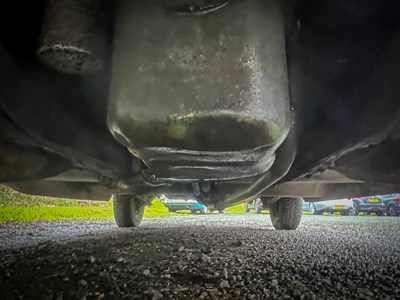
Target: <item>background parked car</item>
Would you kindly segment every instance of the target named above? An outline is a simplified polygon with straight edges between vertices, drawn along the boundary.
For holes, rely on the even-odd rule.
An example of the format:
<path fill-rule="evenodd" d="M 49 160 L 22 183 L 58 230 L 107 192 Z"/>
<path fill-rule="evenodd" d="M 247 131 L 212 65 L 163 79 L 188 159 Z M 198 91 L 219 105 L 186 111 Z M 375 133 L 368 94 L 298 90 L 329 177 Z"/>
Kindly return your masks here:
<path fill-rule="evenodd" d="M 346 198 L 344 199 L 330 200 L 326 201 L 314 202 L 309 202 L 308 205 L 308 209 L 311 214 L 316 215 L 321 215 L 325 212 L 331 213 L 338 212 L 342 215 L 349 215 L 351 210 L 353 209 L 353 203 L 351 198 Z M 305 206 L 307 207 L 307 203 Z"/>
<path fill-rule="evenodd" d="M 195 200 L 189 199 L 190 200 L 180 199 L 173 199 L 165 198 L 163 201 L 164 205 L 167 207 L 169 212 L 175 212 L 181 210 L 190 210 L 192 214 L 193 213 L 199 212 L 202 214 L 206 214 L 207 210 L 207 207 L 201 204 Z"/>
<path fill-rule="evenodd" d="M 400 212 L 400 194 L 398 193 L 396 194 L 392 194 L 384 195 L 382 196 L 382 200 L 386 208 L 386 213 L 390 216 L 399 216 Z"/>
<path fill-rule="evenodd" d="M 257 214 L 261 214 L 263 210 L 267 210 L 269 209 L 267 204 L 266 202 L 264 203 L 261 198 L 258 198 L 253 201 L 253 202 L 244 204 L 244 209 L 246 213 L 251 212 L 251 210 L 254 210 Z M 303 200 L 303 211 L 309 211 L 309 203 Z"/>
<path fill-rule="evenodd" d="M 377 215 L 379 216 L 383 215 L 386 211 L 386 206 L 383 200 L 383 196 L 377 195 L 376 196 L 360 197 L 353 198 L 353 208 L 351 212 L 351 213 L 355 215 L 359 215 L 360 211 L 367 215 L 373 212 Z"/>
<path fill-rule="evenodd" d="M 303 211 L 309 212 L 310 203 L 303 200 L 302 208 L 303 212 L 305 212 Z"/>
<path fill-rule="evenodd" d="M 261 214 L 263 210 L 268 210 L 268 206 L 267 203 L 263 203 L 262 198 L 258 198 L 253 201 L 253 202 L 244 204 L 244 209 L 246 213 L 251 212 L 253 209 L 257 214 Z M 305 211 L 310 212 L 313 214 L 323 214 L 324 211 L 320 212 L 314 213 L 313 206 L 310 202 L 307 202 L 303 200 L 302 210 Z M 346 210 L 351 211 L 349 210 L 353 207 L 352 206 L 351 202 L 346 201 Z M 323 202 L 315 202 L 318 208 L 325 206 L 325 204 L 319 204 Z M 342 201 L 340 200 L 335 200 L 331 201 L 326 201 L 328 206 L 334 201 Z M 341 205 L 341 202 L 339 202 L 338 205 Z M 343 209 L 341 210 L 335 210 L 338 211 L 342 211 Z"/>

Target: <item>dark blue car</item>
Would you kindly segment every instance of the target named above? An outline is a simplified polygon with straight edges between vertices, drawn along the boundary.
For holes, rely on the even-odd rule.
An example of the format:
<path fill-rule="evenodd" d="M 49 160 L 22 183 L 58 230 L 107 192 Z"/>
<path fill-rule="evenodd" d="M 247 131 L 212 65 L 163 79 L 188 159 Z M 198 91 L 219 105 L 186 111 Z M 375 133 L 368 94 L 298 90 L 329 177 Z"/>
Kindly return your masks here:
<path fill-rule="evenodd" d="M 390 216 L 399 216 L 400 212 L 400 193 L 394 194 L 380 195 L 364 197 L 359 197 L 353 198 L 353 208 L 352 213 L 357 216 L 361 212 L 368 214 L 372 212 L 379 216 L 385 214 L 385 213 Z"/>
<path fill-rule="evenodd" d="M 362 212 L 367 215 L 371 213 L 375 213 L 378 216 L 382 216 L 386 211 L 386 206 L 383 201 L 383 196 L 378 195 L 376 196 L 359 197 L 353 198 L 353 208 L 351 212 L 352 214 L 357 215 L 361 212 Z"/>
<path fill-rule="evenodd" d="M 385 195 L 382 196 L 383 203 L 385 204 L 386 209 L 386 213 L 390 216 L 399 216 L 400 212 L 400 195 L 398 192 L 397 194 L 393 194 Z"/>

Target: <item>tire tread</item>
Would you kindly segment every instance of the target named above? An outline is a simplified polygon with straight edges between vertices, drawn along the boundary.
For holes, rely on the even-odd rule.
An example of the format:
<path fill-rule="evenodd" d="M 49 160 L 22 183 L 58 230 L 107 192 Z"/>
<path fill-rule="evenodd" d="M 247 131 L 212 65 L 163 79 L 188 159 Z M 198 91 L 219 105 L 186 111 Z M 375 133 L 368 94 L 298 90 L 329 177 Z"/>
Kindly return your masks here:
<path fill-rule="evenodd" d="M 270 209 L 271 219 L 273 225 L 276 230 L 295 230 L 300 225 L 302 214 L 302 198 L 285 198 L 278 200 L 278 202 L 273 204 Z"/>
<path fill-rule="evenodd" d="M 140 208 L 139 214 L 135 216 L 133 214 L 133 209 L 132 205 L 139 205 L 138 203 L 134 203 L 135 199 L 128 196 L 118 196 L 114 195 L 112 200 L 113 204 L 114 219 L 118 227 L 138 227 L 142 219 L 144 211 L 144 206 Z"/>

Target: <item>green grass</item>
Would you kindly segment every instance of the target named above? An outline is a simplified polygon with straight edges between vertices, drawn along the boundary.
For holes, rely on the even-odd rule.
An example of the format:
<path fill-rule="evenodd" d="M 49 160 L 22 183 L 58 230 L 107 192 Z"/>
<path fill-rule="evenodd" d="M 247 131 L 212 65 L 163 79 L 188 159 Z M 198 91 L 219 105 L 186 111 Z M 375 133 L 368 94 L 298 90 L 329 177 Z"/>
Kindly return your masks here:
<path fill-rule="evenodd" d="M 49 221 L 54 220 L 77 219 L 113 219 L 112 205 L 112 201 L 92 201 L 76 200 L 28 195 L 16 192 L 8 187 L 0 185 L 0 223 L 10 221 L 26 222 L 44 220 Z M 177 213 L 169 213 L 167 208 L 158 199 L 154 199 L 151 206 L 145 208 L 144 218 L 166 217 L 173 215 L 180 215 L 189 214 L 191 211 L 184 211 Z M 225 209 L 225 212 L 232 213 L 241 213 L 245 211 L 242 203 Z"/>
<path fill-rule="evenodd" d="M 24 222 L 44 220 L 49 221 L 54 220 L 77 219 L 113 219 L 112 203 L 110 201 L 101 206 L 30 206 L 26 207 L 16 206 L 0 206 L 0 223 L 12 220 L 13 221 Z M 159 201 L 155 200 L 151 206 L 145 208 L 144 218 L 164 217 L 169 215 L 166 207 Z"/>
<path fill-rule="evenodd" d="M 0 207 L 0 223 L 12 220 L 12 221 L 25 222 L 44 220 L 53 220 L 76 219 L 107 219 L 112 218 L 112 211 L 107 206 L 103 207 L 94 207 L 90 206 L 86 207 L 82 206 L 64 206 L 48 207 L 39 206 L 35 207 Z"/>
<path fill-rule="evenodd" d="M 244 211 L 244 206 L 243 204 L 240 204 L 236 205 L 229 207 L 225 209 L 225 212 L 234 213 L 243 213 Z"/>
<path fill-rule="evenodd" d="M 12 220 L 22 222 L 45 220 L 80 219 L 113 219 L 112 205 L 112 201 L 95 201 L 77 200 L 28 195 L 16 192 L 8 187 L 0 185 L 0 223 Z M 147 218 L 168 216 L 168 209 L 160 202 L 155 200 L 151 206 L 146 207 L 144 217 Z"/>
<path fill-rule="evenodd" d="M 0 185 L 0 223 L 12 220 L 22 222 L 45 220 L 78 219 L 99 219 L 112 218 L 112 207 L 110 201 L 93 201 L 75 200 L 60 198 L 56 198 L 37 196 L 28 195 L 16 192 L 8 187 Z"/>
<path fill-rule="evenodd" d="M 26 207 L 35 206 L 73 206 L 106 206 L 108 202 L 104 201 L 97 201 L 77 200 L 61 198 L 56 198 L 40 196 L 35 196 L 24 194 L 17 192 L 6 186 L 0 185 L 0 206 Z"/>
<path fill-rule="evenodd" d="M 169 213 L 168 210 L 163 203 L 156 199 L 152 202 L 151 206 L 149 206 L 145 208 L 144 217 L 145 218 L 164 217 L 170 215 L 176 215 L 175 213 L 173 214 Z"/>

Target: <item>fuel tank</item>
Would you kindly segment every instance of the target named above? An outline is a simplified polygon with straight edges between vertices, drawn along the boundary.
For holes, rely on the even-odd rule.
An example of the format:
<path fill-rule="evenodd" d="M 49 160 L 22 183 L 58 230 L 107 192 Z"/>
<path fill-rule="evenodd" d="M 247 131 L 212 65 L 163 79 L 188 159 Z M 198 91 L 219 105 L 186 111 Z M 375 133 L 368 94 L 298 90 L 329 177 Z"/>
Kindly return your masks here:
<path fill-rule="evenodd" d="M 129 149 L 131 153 L 146 162 L 148 174 L 164 180 L 222 180 L 253 176 L 267 171 L 274 162 L 274 152 L 286 137 L 291 124 L 283 24 L 281 13 L 280 1 L 266 0 L 207 1 L 203 0 L 185 1 L 150 0 L 146 1 L 120 0 L 117 5 L 113 51 L 113 67 L 108 115 L 108 126 L 115 138 Z"/>

